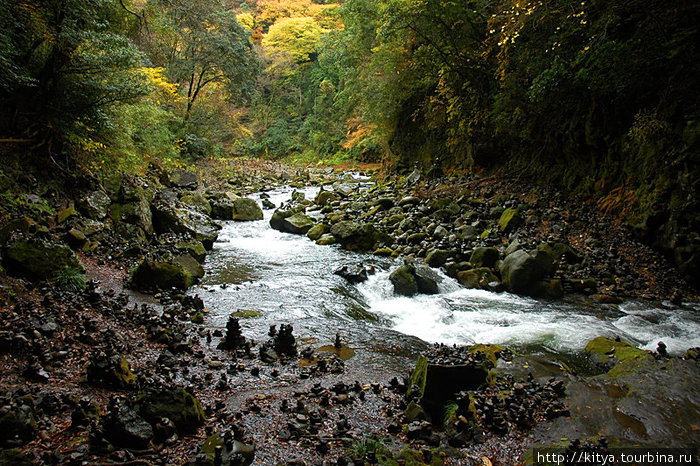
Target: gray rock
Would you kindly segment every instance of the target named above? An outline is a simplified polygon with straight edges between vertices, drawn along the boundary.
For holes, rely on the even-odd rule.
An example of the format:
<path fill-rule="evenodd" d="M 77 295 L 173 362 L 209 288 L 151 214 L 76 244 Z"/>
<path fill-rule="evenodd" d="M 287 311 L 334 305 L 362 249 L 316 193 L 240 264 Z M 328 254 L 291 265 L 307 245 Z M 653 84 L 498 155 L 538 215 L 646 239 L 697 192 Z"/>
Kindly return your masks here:
<path fill-rule="evenodd" d="M 499 258 L 499 252 L 496 248 L 492 247 L 479 247 L 474 249 L 470 257 L 470 261 L 474 267 L 486 267 L 490 268 L 494 266 L 496 262 Z"/>
<path fill-rule="evenodd" d="M 129 407 L 123 404 L 113 409 L 115 410 L 102 420 L 106 438 L 112 443 L 121 447 L 127 447 L 135 449 L 143 449 L 147 447 L 150 440 L 154 434 L 153 430 L 150 424 Z"/>
<path fill-rule="evenodd" d="M 239 198 L 233 201 L 233 212 L 232 219 L 238 221 L 250 221 L 263 219 L 263 212 L 255 200 L 248 198 Z"/>
<path fill-rule="evenodd" d="M 413 296 L 418 292 L 413 266 L 408 264 L 404 264 L 392 272 L 389 277 L 394 287 L 394 292 L 397 294 L 407 296 Z"/>
<path fill-rule="evenodd" d="M 79 200 L 78 205 L 79 210 L 88 218 L 96 220 L 103 220 L 108 214 L 111 201 L 107 193 L 101 190 L 93 191 L 86 194 Z"/>

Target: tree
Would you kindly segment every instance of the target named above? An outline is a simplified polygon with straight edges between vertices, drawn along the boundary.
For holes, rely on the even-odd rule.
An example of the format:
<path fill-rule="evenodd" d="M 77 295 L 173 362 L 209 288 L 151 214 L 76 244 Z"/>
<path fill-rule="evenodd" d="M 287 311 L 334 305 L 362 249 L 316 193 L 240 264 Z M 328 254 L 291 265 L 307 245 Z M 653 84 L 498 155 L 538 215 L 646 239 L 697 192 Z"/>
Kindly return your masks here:
<path fill-rule="evenodd" d="M 259 67 L 256 54 L 247 32 L 236 19 L 235 13 L 218 0 L 186 0 L 175 2 L 164 0 L 154 0 L 148 4 L 147 8 L 153 18 L 151 32 L 151 51 L 158 64 L 165 67 L 170 80 L 180 84 L 186 95 L 186 107 L 183 118 L 183 125 L 189 121 L 193 106 L 200 96 L 204 88 L 213 83 L 222 83 L 227 89 L 229 98 L 235 101 L 244 101 L 252 95 L 255 80 Z"/>

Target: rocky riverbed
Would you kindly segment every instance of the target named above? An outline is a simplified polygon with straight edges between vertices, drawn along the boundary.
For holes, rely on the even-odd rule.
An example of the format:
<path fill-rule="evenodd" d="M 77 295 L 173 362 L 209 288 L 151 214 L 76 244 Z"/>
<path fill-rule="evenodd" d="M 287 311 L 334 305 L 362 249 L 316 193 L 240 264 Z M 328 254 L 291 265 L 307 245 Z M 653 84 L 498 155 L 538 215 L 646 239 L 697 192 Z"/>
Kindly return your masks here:
<path fill-rule="evenodd" d="M 247 166 L 223 179 L 202 179 L 192 172 L 155 170 L 148 178 L 116 177 L 105 184 L 83 179 L 51 209 L 31 209 L 3 222 L 0 354 L 5 371 L 0 376 L 0 459 L 9 464 L 518 464 L 537 446 L 600 450 L 628 445 L 689 447 L 698 445 L 698 349 L 681 346 L 695 339 L 697 295 L 662 257 L 635 241 L 630 232 L 583 203 L 554 193 L 490 179 L 463 179 L 423 182 L 419 174 L 377 181 L 326 170 Z M 495 296 L 595 309 L 602 322 L 631 299 L 677 313 L 669 347 L 648 335 L 645 350 L 609 334 L 585 341 L 577 351 L 558 351 L 546 345 L 470 344 L 440 345 L 441 336 L 414 338 L 368 298 L 377 285 L 404 304 L 469 289 Z M 325 281 L 313 282 L 318 292 L 309 294 L 304 273 L 287 273 L 289 281 L 254 295 L 269 271 L 285 265 L 286 255 L 249 268 L 242 256 L 234 261 L 225 249 L 245 246 L 247 240 L 268 253 L 279 240 L 291 249 L 320 257 L 318 265 L 302 262 L 311 277 L 321 268 Z M 254 242 L 261 229 L 230 235 L 241 224 L 269 230 L 266 248 Z M 42 195 L 30 193 L 38 205 Z"/>

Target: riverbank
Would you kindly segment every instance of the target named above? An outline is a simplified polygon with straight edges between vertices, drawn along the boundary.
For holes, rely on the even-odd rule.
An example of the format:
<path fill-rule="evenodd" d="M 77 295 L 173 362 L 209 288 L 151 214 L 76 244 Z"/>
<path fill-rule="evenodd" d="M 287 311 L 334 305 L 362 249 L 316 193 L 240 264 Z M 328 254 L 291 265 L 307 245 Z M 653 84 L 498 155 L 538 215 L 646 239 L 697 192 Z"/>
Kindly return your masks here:
<path fill-rule="evenodd" d="M 543 282 L 562 295 L 614 309 L 623 300 L 636 297 L 660 305 L 698 301 L 696 295 L 659 256 L 635 242 L 627 231 L 577 201 L 492 179 L 463 179 L 444 184 L 423 183 L 418 176 L 385 181 L 374 187 L 323 169 L 299 171 L 278 167 L 244 165 L 209 182 L 185 171 L 160 172 L 150 179 L 124 177 L 109 186 L 87 183 L 57 205 L 4 223 L 1 360 L 8 370 L 0 377 L 3 431 L 15 433 L 3 439 L 4 454 L 48 465 L 71 462 L 153 464 L 209 464 L 217 456 L 213 443 L 221 442 L 224 464 L 347 464 L 379 461 L 388 464 L 485 464 L 483 457 L 496 464 L 518 464 L 531 446 L 561 443 L 561 437 L 610 445 L 697 445 L 698 389 L 686 383 L 697 379 L 697 351 L 647 352 L 607 339 L 595 341 L 574 361 L 570 355 L 521 353 L 490 345 L 463 349 L 431 348 L 425 342 L 396 333 L 397 344 L 385 339 L 369 351 L 352 332 L 343 332 L 336 346 L 335 327 L 311 338 L 290 312 L 268 336 L 246 322 L 267 310 L 269 302 L 252 309 L 229 306 L 218 315 L 188 289 L 201 278 L 200 295 L 257 281 L 241 269 L 209 286 L 201 264 L 212 271 L 212 255 L 222 241 L 220 222 L 266 222 L 280 203 L 252 194 L 279 186 L 317 186 L 312 199 L 289 192 L 289 203 L 277 213 L 277 227 L 316 238 L 299 237 L 313 248 L 338 248 L 313 243 L 339 243 L 352 257 L 375 258 L 395 273 L 393 257 L 407 261 L 408 277 L 391 280 L 394 292 L 402 290 L 403 281 L 420 281 L 422 269 L 441 269 L 464 286 L 531 295 Z M 504 266 L 512 255 L 546 261 L 523 289 L 505 279 Z M 471 384 L 440 392 L 442 366 L 471 373 Z M 377 354 L 395 362 L 369 368 Z M 43 195 L 27 191 L 34 204 L 43 206 Z M 612 412 L 618 422 L 602 429 Z M 414 371 L 419 352 L 428 356 Z M 662 401 L 671 396 L 677 400 L 672 407 Z M 585 407 L 592 404 L 602 407 L 596 413 Z"/>

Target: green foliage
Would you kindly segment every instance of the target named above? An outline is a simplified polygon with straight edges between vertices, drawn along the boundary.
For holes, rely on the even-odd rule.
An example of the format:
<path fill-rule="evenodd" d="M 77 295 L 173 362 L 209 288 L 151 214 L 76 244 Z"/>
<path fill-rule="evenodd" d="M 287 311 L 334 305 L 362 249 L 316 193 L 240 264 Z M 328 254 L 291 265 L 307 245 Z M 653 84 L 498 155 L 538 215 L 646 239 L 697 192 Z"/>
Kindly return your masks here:
<path fill-rule="evenodd" d="M 52 284 L 60 290 L 76 292 L 84 290 L 87 286 L 87 280 L 83 271 L 77 268 L 72 267 L 68 267 L 56 272 L 52 280 Z"/>
<path fill-rule="evenodd" d="M 25 193 L 16 194 L 8 190 L 0 193 L 0 203 L 2 207 L 0 210 L 3 216 L 9 217 L 29 214 L 30 216 L 35 215 L 41 216 L 44 215 L 55 215 L 55 211 L 44 198 L 40 197 L 35 199 L 30 197 Z"/>

